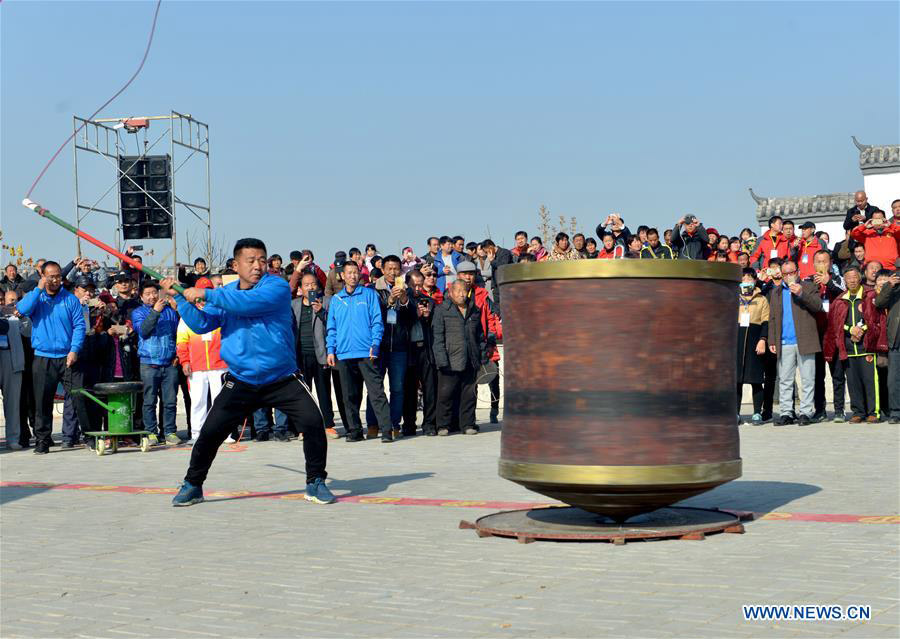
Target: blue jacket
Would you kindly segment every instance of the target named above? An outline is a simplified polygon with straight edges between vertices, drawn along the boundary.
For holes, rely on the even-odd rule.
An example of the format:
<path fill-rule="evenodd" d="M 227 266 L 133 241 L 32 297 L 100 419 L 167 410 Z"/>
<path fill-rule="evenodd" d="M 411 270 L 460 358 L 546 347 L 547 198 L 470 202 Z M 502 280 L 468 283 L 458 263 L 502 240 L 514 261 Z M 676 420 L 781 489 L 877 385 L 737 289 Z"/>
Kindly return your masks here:
<path fill-rule="evenodd" d="M 86 327 L 82 305 L 76 297 L 63 288 L 55 295 L 50 295 L 45 291 L 34 287 L 17 305 L 18 311 L 23 315 L 31 318 L 33 326 L 31 337 L 31 343 L 36 355 L 49 358 L 65 357 L 71 352 L 79 353 L 83 345 Z"/>
<path fill-rule="evenodd" d="M 150 364 L 158 366 L 172 365 L 176 352 L 176 335 L 179 319 L 178 315 L 171 307 L 167 306 L 160 312 L 155 311 L 151 305 L 143 304 L 132 312 L 132 324 L 138 336 L 138 355 L 142 364 Z"/>
<path fill-rule="evenodd" d="M 221 355 L 232 375 L 242 382 L 256 386 L 267 384 L 283 379 L 297 371 L 290 289 L 288 282 L 277 276 L 264 274 L 257 284 L 247 290 L 238 289 L 239 280 L 222 288 L 205 291 L 206 305 L 202 311 L 192 305 L 181 295 L 176 296 L 179 312 L 187 325 L 197 334 L 204 334 L 221 327 Z"/>
<path fill-rule="evenodd" d="M 446 288 L 446 274 L 443 273 L 443 269 L 445 265 L 443 253 L 440 250 L 434 258 L 434 266 L 437 274 L 436 285 L 438 289 L 443 292 Z M 462 259 L 462 255 L 458 252 L 452 249 L 451 256 L 451 264 L 455 268 Z"/>
<path fill-rule="evenodd" d="M 357 285 L 352 294 L 348 294 L 345 288 L 334 295 L 330 302 L 326 331 L 326 348 L 328 354 L 335 354 L 339 360 L 361 358 L 369 358 L 371 348 L 373 355 L 377 356 L 384 331 L 380 301 L 374 289 Z"/>

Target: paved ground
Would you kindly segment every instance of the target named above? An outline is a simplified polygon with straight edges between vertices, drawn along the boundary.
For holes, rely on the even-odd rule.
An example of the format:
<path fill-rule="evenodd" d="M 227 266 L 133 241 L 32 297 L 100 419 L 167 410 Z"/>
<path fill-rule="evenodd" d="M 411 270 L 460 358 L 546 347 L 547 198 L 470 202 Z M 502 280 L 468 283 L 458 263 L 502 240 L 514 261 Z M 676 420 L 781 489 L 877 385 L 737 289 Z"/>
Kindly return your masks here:
<path fill-rule="evenodd" d="M 252 443 L 222 450 L 206 487 L 223 495 L 188 509 L 172 509 L 168 493 L 123 491 L 116 486 L 172 489 L 185 470 L 190 449 L 127 450 L 101 459 L 80 449 L 36 457 L 29 451 L 2 454 L 2 636 L 312 637 L 492 637 L 899 636 L 898 581 L 898 427 L 823 424 L 805 429 L 741 426 L 745 477 L 688 502 L 696 505 L 773 513 L 748 525 L 746 535 L 718 535 L 701 542 L 669 541 L 625 545 L 538 543 L 523 545 L 497 538 L 480 539 L 457 524 L 492 512 L 465 501 L 541 502 L 546 500 L 496 476 L 500 432 L 496 429 L 473 437 L 415 438 L 394 443 L 329 441 L 330 484 L 335 493 L 357 498 L 326 507 L 296 499 L 303 487 L 301 448 L 298 443 Z M 741 604 L 871 604 L 874 617 L 868 622 L 744 622 Z M 78 489 L 9 486 L 9 482 L 89 485 Z M 235 497 L 240 491 L 284 493 L 274 498 Z M 885 516 L 842 523 L 830 515 Z M 393 505 L 380 498 L 415 498 Z"/>

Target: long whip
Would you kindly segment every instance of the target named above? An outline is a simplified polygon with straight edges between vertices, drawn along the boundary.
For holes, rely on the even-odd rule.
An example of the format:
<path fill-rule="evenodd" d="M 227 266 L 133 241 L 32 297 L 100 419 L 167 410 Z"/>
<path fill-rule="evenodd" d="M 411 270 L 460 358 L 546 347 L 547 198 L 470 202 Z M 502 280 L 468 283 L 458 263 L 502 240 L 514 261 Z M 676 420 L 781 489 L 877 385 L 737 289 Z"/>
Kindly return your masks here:
<path fill-rule="evenodd" d="M 127 255 L 120 252 L 82 230 L 57 217 L 48 210 L 26 197 L 22 202 L 25 207 L 30 209 L 42 217 L 51 221 L 79 237 L 119 259 L 133 268 L 159 280 L 165 278 L 162 274 Z M 180 293 L 184 292 L 184 287 L 179 284 L 173 284 L 172 288 Z"/>

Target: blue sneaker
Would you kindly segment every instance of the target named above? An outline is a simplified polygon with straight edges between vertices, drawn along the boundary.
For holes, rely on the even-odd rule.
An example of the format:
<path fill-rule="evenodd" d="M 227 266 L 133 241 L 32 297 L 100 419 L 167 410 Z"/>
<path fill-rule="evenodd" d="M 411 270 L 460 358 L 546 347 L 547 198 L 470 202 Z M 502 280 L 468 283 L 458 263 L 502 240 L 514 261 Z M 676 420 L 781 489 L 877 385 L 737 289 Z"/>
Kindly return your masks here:
<path fill-rule="evenodd" d="M 176 507 L 189 506 L 204 501 L 202 486 L 196 486 L 186 481 L 179 485 L 179 491 L 172 501 L 172 505 Z"/>
<path fill-rule="evenodd" d="M 307 483 L 305 494 L 305 500 L 320 504 L 328 504 L 335 501 L 335 496 L 327 487 L 323 479 L 317 478 L 311 483 Z"/>

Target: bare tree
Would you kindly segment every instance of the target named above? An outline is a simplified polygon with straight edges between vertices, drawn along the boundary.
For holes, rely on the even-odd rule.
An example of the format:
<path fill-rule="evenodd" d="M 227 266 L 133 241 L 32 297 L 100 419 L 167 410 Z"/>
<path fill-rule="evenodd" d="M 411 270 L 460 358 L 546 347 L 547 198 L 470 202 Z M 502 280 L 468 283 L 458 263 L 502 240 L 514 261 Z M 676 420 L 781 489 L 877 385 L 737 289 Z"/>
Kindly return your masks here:
<path fill-rule="evenodd" d="M 226 239 L 224 234 L 213 239 L 208 258 L 208 263 L 211 269 L 221 270 L 224 266 L 226 261 L 230 256 L 229 252 L 226 245 Z"/>
<path fill-rule="evenodd" d="M 539 209 L 539 217 L 540 221 L 539 226 L 539 231 L 544 243 L 549 244 L 552 230 L 550 222 L 550 212 L 545 205 L 542 204 Z"/>
<path fill-rule="evenodd" d="M 184 264 L 191 264 L 195 258 L 195 253 L 199 248 L 200 244 L 198 235 L 194 229 L 189 229 L 184 235 L 182 247 L 184 258 Z"/>

